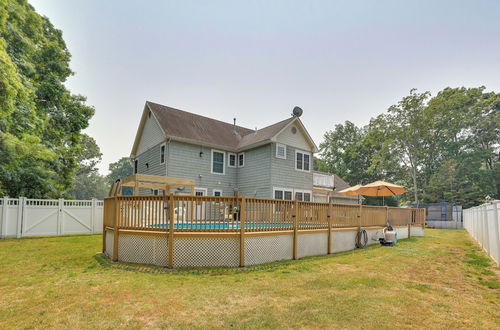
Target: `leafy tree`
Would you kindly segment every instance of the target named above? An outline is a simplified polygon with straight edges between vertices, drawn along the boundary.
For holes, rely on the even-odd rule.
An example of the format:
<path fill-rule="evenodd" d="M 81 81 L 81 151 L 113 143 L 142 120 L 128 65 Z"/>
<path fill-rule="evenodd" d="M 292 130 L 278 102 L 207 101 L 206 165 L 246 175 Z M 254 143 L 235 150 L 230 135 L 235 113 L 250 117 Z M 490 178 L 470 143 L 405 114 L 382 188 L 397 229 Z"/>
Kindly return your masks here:
<path fill-rule="evenodd" d="M 62 32 L 54 27 L 47 18 L 41 16 L 24 0 L 14 1 L 0 0 L 0 149 L 4 157 L 0 161 L 0 192 L 9 194 L 14 197 L 22 194 L 28 197 L 59 197 L 72 185 L 74 175 L 78 167 L 78 159 L 82 136 L 81 131 L 86 128 L 94 110 L 85 104 L 85 97 L 71 94 L 63 84 L 72 73 L 69 66 L 70 56 L 62 37 Z M 36 152 L 28 151 L 32 147 Z"/>
<path fill-rule="evenodd" d="M 403 202 L 437 202 L 443 199 L 452 200 L 465 206 L 478 205 L 487 195 L 500 199 L 500 93 L 486 92 L 484 87 L 474 88 L 460 88 L 446 88 L 431 98 L 429 92 L 419 93 L 413 90 L 397 104 L 390 107 L 387 112 L 373 119 L 364 127 L 357 127 L 349 122 L 339 125 L 325 134 L 325 140 L 320 146 L 323 157 L 315 162 L 319 169 L 333 172 L 345 178 L 350 184 L 365 183 L 378 179 L 390 181 L 410 188 L 411 195 L 403 195 Z M 367 199 L 367 203 L 376 203 L 375 199 Z"/>
<path fill-rule="evenodd" d="M 117 179 L 121 179 L 131 175 L 133 174 L 133 166 L 131 161 L 129 157 L 124 157 L 122 158 L 116 162 L 109 164 L 109 169 L 110 173 L 107 176 L 107 180 L 110 185 L 114 183 Z"/>
<path fill-rule="evenodd" d="M 80 145 L 81 150 L 77 159 L 79 166 L 75 175 L 73 184 L 73 188 L 67 191 L 67 194 L 72 197 L 78 199 L 89 199 L 94 198 L 101 199 L 105 197 L 108 191 L 108 186 L 106 178 L 98 173 L 97 165 L 101 160 L 102 155 L 97 144 L 93 138 L 84 134 L 82 137 L 82 142 Z"/>

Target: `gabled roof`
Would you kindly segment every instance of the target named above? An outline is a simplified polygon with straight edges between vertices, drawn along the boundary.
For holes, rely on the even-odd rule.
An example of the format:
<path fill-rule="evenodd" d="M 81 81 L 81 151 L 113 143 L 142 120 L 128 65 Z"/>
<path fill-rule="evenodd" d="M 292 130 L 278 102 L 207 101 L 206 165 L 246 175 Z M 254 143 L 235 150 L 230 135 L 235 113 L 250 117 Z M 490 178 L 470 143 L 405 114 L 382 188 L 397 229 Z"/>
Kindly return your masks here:
<path fill-rule="evenodd" d="M 253 145 L 260 142 L 271 139 L 278 134 L 292 122 L 297 118 L 292 117 L 285 120 L 279 122 L 275 124 L 268 126 L 256 131 L 252 131 L 252 133 L 244 136 L 241 140 L 238 146 L 239 148 L 243 148 L 247 146 Z"/>
<path fill-rule="evenodd" d="M 243 136 L 254 132 L 254 130 L 248 129 L 240 126 L 236 126 L 237 135 L 233 134 L 233 124 L 228 123 L 202 116 L 188 112 L 154 103 L 149 101 L 145 103 L 152 112 L 167 136 L 173 138 L 179 138 L 207 143 L 212 145 L 236 149 Z"/>
<path fill-rule="evenodd" d="M 164 133 L 166 138 L 190 143 L 201 144 L 213 147 L 219 147 L 226 150 L 237 151 L 243 150 L 273 141 L 274 138 L 291 124 L 297 122 L 304 135 L 315 152 L 317 152 L 317 147 L 298 117 L 292 117 L 258 130 L 254 130 L 213 119 L 170 107 L 147 101 L 144 110 L 131 154 L 132 159 L 136 156 L 137 149 L 147 115 L 147 111 L 151 111 Z M 232 133 L 236 127 L 236 134 Z"/>

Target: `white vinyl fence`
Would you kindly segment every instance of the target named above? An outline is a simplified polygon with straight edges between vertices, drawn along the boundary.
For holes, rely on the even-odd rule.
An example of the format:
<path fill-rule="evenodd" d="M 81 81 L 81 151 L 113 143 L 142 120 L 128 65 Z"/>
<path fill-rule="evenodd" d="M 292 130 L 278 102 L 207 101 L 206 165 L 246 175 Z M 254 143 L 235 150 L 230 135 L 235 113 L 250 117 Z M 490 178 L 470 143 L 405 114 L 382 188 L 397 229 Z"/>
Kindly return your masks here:
<path fill-rule="evenodd" d="M 66 200 L 62 199 L 54 200 L 45 199 L 9 198 L 5 197 L 0 200 L 0 238 L 55 235 L 82 234 L 102 233 L 103 209 L 103 202 L 95 199 L 89 200 Z"/>
<path fill-rule="evenodd" d="M 464 221 L 464 227 L 471 235 L 495 261 L 500 267 L 500 201 L 494 201 L 494 202 L 471 208 L 463 211 Z"/>

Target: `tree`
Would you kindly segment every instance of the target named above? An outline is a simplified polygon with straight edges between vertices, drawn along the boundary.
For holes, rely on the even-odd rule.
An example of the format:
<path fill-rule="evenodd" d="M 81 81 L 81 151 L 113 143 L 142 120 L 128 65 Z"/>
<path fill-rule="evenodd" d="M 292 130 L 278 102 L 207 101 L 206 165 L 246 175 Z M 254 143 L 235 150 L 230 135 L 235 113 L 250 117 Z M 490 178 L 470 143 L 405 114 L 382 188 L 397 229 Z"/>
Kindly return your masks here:
<path fill-rule="evenodd" d="M 73 181 L 73 188 L 67 191 L 67 194 L 72 197 L 78 199 L 89 199 L 94 198 L 101 199 L 105 197 L 108 191 L 108 186 L 106 178 L 98 173 L 97 165 L 101 160 L 102 155 L 98 146 L 94 139 L 84 133 L 81 145 L 80 146 L 81 150 L 77 159 L 79 166 Z"/>
<path fill-rule="evenodd" d="M 110 173 L 107 176 L 107 180 L 110 185 L 114 183 L 117 179 L 121 179 L 131 175 L 133 174 L 133 166 L 131 161 L 129 157 L 124 157 L 122 158 L 116 162 L 109 164 L 109 169 Z"/>
<path fill-rule="evenodd" d="M 70 54 L 66 47 L 60 30 L 54 28 L 48 19 L 39 15 L 25 0 L 13 1 L 0 0 L 0 149 L 5 157 L 0 160 L 0 192 L 7 193 L 14 197 L 23 194 L 27 197 L 60 197 L 72 184 L 74 175 L 77 169 L 82 135 L 81 131 L 88 126 L 88 122 L 94 112 L 93 108 L 86 105 L 84 96 L 71 94 L 63 84 L 72 73 L 69 66 Z M 27 151 L 33 147 L 36 152 Z"/>
<path fill-rule="evenodd" d="M 382 179 L 409 187 L 413 197 L 403 196 L 403 202 L 437 202 L 443 199 L 452 200 L 465 206 L 477 205 L 483 201 L 486 196 L 500 197 L 500 93 L 486 92 L 484 87 L 472 88 L 460 88 L 445 88 L 432 98 L 429 92 L 419 93 L 413 90 L 395 105 L 391 106 L 386 113 L 382 114 L 371 120 L 369 124 L 360 128 L 349 122 L 339 125 L 325 134 L 325 140 L 320 146 L 323 156 L 316 161 L 317 168 L 343 176 L 351 185 Z"/>

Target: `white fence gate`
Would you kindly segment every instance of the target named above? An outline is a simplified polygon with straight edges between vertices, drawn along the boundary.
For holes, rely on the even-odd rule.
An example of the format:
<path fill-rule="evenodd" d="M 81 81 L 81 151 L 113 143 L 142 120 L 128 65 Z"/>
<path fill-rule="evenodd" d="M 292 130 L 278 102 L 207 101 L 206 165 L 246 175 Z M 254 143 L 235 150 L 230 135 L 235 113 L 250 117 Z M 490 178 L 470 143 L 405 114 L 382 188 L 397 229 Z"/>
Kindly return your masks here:
<path fill-rule="evenodd" d="M 3 197 L 0 201 L 0 238 L 13 237 L 41 236 L 52 235 L 85 234 L 101 233 L 103 220 L 103 202 L 95 199 L 89 200 L 66 200 L 62 199 L 54 200 L 43 199 L 11 198 Z"/>
<path fill-rule="evenodd" d="M 500 267 L 500 201 L 494 201 L 494 202 L 464 210 L 463 214 L 464 218 L 464 227 L 471 235 L 495 261 Z"/>

